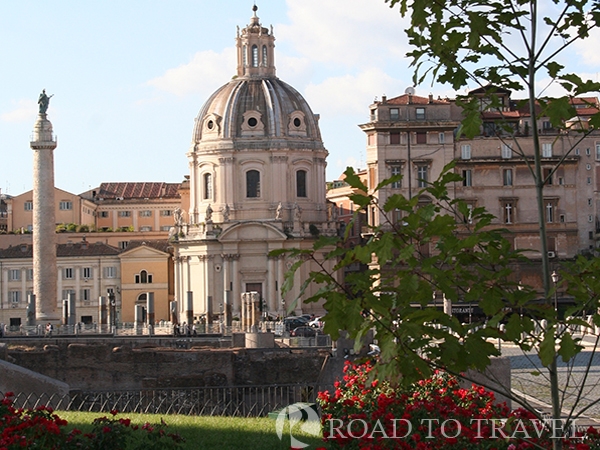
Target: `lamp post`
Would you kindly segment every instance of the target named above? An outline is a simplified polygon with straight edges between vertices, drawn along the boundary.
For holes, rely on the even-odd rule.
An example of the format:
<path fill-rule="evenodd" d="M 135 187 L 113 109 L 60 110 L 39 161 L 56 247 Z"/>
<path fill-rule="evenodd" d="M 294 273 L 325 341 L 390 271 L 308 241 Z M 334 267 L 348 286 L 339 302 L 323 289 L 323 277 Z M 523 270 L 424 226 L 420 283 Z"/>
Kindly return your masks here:
<path fill-rule="evenodd" d="M 553 271 L 551 275 L 551 278 L 554 284 L 554 304 L 556 312 L 558 319 L 558 299 L 557 284 L 559 280 L 559 276 L 557 272 Z"/>

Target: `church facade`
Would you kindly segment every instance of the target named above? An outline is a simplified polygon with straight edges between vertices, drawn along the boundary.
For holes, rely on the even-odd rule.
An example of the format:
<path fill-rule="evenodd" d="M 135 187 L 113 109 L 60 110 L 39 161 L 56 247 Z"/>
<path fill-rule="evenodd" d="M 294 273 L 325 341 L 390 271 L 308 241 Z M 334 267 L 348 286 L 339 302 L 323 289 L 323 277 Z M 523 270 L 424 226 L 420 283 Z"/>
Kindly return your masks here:
<path fill-rule="evenodd" d="M 292 303 L 312 266 L 306 264 L 297 272 L 293 290 L 283 297 L 284 274 L 295 261 L 286 255 L 271 257 L 268 252 L 279 249 L 310 248 L 319 234 L 336 234 L 335 213 L 327 204 L 325 172 L 327 152 L 322 141 L 318 124 L 319 116 L 313 113 L 305 99 L 292 87 L 276 77 L 273 31 L 261 25 L 254 6 L 254 13 L 249 25 L 237 32 L 237 75 L 211 95 L 196 117 L 191 145 L 187 154 L 190 172 L 188 190 L 182 192 L 182 209 L 175 214 L 174 258 L 176 311 L 179 321 L 205 319 L 209 322 L 220 318 L 227 322 L 242 315 L 241 297 L 244 292 L 258 292 L 262 315 L 279 316 L 287 312 L 323 314 L 323 308 L 317 304 Z"/>

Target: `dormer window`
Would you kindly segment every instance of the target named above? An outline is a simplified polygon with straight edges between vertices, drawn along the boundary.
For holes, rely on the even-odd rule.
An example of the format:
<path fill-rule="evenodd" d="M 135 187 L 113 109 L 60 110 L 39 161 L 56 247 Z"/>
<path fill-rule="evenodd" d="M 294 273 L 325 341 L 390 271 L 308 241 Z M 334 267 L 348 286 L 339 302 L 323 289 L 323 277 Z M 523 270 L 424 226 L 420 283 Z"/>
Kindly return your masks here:
<path fill-rule="evenodd" d="M 304 114 L 300 111 L 294 111 L 290 116 L 288 126 L 288 134 L 292 136 L 306 136 L 306 123 Z"/>

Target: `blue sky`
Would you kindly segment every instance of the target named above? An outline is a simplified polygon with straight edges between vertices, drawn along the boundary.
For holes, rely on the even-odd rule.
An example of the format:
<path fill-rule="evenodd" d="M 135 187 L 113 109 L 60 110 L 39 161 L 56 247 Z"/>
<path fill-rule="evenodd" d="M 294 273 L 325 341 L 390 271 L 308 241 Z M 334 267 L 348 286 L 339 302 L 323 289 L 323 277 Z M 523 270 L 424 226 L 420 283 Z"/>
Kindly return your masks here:
<path fill-rule="evenodd" d="M 68 0 L 23 0 L 0 2 L 0 192 L 16 195 L 32 188 L 32 152 L 28 145 L 37 112 L 37 98 L 43 87 L 53 95 L 48 113 L 59 141 L 55 154 L 55 186 L 77 194 L 107 181 L 155 181 L 178 182 L 189 173 L 186 160 L 195 117 L 208 96 L 235 74 L 234 38 L 237 26 L 244 27 L 252 16 L 252 0 L 105 0 L 100 2 Z M 258 0 L 258 14 L 263 25 L 275 27 L 277 76 L 303 93 L 315 113 L 319 113 L 323 140 L 329 152 L 327 180 L 336 179 L 348 165 L 364 167 L 365 139 L 357 124 L 368 121 L 368 107 L 375 97 L 400 95 L 412 84 L 403 22 L 398 12 L 379 0 Z M 600 54 L 596 51 L 600 38 L 595 34 L 589 43 L 570 52 L 576 72 L 596 75 L 600 70 Z M 454 95 L 447 87 L 428 85 L 417 87 L 417 94 Z"/>

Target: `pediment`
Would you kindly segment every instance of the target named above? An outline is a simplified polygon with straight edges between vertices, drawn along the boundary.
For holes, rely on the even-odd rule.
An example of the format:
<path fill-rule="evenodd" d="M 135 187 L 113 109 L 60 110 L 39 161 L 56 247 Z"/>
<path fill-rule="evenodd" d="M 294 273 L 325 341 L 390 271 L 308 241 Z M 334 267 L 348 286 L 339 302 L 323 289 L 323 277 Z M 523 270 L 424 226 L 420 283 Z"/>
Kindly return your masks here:
<path fill-rule="evenodd" d="M 236 224 L 225 230 L 223 232 L 219 237 L 219 242 L 256 241 L 278 241 L 287 240 L 287 235 L 273 225 L 267 222 L 244 222 L 242 223 Z"/>

